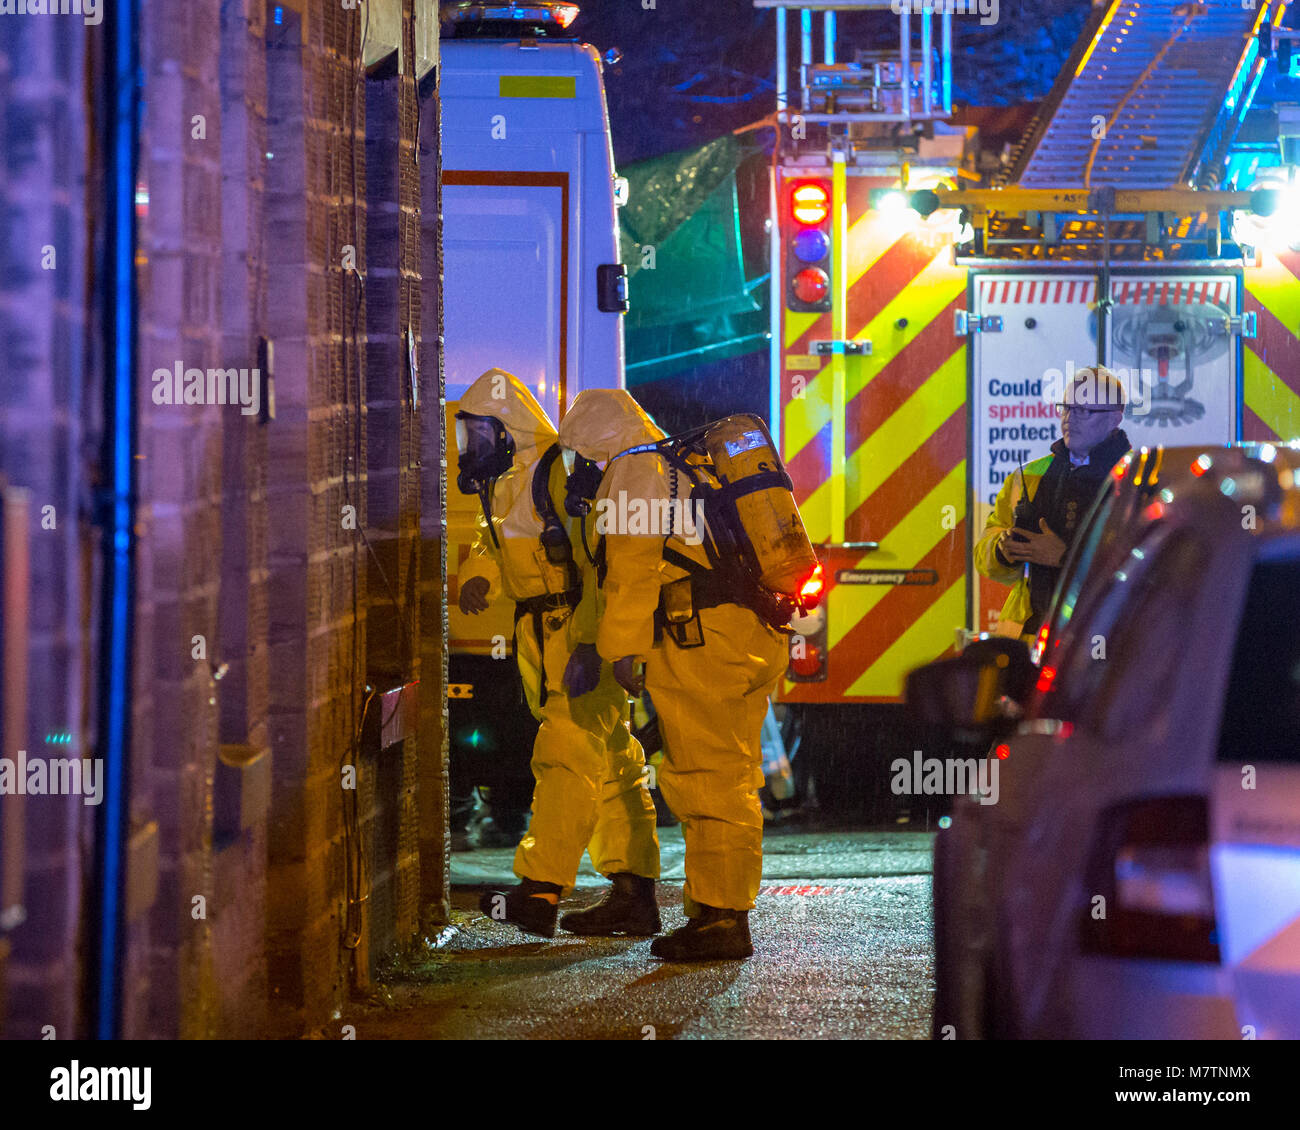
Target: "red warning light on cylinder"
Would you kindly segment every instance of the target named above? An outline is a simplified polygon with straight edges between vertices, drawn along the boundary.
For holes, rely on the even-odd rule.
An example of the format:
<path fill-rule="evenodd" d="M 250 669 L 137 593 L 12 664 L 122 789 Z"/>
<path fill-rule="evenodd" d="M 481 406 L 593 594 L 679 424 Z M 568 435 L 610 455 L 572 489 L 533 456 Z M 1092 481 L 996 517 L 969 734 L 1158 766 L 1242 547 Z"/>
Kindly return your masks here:
<path fill-rule="evenodd" d="M 810 609 L 815 607 L 822 598 L 824 590 L 824 572 L 822 563 L 819 561 L 815 566 L 801 585 L 799 591 L 799 603 L 801 607 Z"/>

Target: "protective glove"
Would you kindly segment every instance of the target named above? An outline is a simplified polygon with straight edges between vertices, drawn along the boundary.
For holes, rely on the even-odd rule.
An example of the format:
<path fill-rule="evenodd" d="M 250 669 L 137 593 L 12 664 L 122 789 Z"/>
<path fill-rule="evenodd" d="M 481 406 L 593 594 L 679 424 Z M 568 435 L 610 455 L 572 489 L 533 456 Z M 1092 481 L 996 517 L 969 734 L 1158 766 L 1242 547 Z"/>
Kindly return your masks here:
<path fill-rule="evenodd" d="M 602 661 L 595 644 L 585 643 L 577 645 L 567 664 L 563 678 L 564 689 L 569 696 L 575 698 L 586 694 L 596 689 L 601 675 Z"/>
<path fill-rule="evenodd" d="M 461 611 L 467 614 L 477 614 L 486 610 L 489 606 L 487 595 L 490 588 L 490 583 L 486 577 L 471 577 L 460 587 L 458 604 Z"/>
<path fill-rule="evenodd" d="M 637 660 L 635 656 L 626 656 L 614 662 L 613 671 L 616 680 L 624 690 L 634 697 L 638 697 L 643 693 L 645 684 L 644 674 L 635 672 Z"/>

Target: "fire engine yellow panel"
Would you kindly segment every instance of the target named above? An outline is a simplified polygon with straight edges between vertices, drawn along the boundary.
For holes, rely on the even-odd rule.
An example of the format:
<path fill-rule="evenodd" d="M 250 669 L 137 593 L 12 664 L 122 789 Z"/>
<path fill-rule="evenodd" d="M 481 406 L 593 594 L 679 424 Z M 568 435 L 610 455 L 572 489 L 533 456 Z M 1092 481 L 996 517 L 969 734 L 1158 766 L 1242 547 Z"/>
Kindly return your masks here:
<path fill-rule="evenodd" d="M 963 577 L 951 585 L 867 670 L 848 690 L 849 696 L 890 697 L 911 670 L 933 658 L 934 639 L 947 633 L 949 640 L 955 639 L 954 628 L 964 623 L 966 602 L 966 585 Z"/>
<path fill-rule="evenodd" d="M 1300 253 L 1291 251 L 1271 252 L 1264 250 L 1258 266 L 1244 270 L 1245 295 L 1244 310 L 1257 318 L 1256 337 L 1244 339 L 1243 395 L 1245 406 L 1241 437 L 1259 441 L 1300 439 L 1300 340 L 1295 331 L 1300 325 Z"/>
<path fill-rule="evenodd" d="M 954 264 L 951 240 L 914 214 L 870 212 L 870 190 L 895 184 L 850 176 L 836 184 L 847 197 L 848 222 L 837 255 L 836 309 L 830 314 L 784 314 L 782 414 L 783 453 L 810 536 L 823 545 L 827 577 L 825 679 L 812 682 L 783 681 L 781 698 L 794 702 L 899 701 L 906 671 L 948 652 L 965 620 L 967 347 L 954 331 L 955 311 L 965 306 L 967 271 Z M 802 384 L 802 397 L 792 395 L 815 340 L 870 341 L 871 353 L 826 357 Z M 866 553 L 849 547 L 860 542 L 879 542 L 879 549 Z"/>

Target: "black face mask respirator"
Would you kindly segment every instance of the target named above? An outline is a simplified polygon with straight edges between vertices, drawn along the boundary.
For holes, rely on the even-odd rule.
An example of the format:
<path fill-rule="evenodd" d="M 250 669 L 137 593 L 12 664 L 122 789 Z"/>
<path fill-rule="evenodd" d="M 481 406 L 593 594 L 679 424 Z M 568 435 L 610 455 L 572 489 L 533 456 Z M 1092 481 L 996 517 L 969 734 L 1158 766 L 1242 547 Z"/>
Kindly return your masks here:
<path fill-rule="evenodd" d="M 456 429 L 459 460 L 458 488 L 464 494 L 482 494 L 491 483 L 512 467 L 515 451 L 514 441 L 499 419 L 458 411 L 456 418 Z"/>
<path fill-rule="evenodd" d="M 573 462 L 566 484 L 565 510 L 569 516 L 579 519 L 582 544 L 589 561 L 595 562 L 588 543 L 585 519 L 590 513 L 604 473 L 597 463 L 572 451 Z"/>
<path fill-rule="evenodd" d="M 575 452 L 573 469 L 568 476 L 565 509 L 570 516 L 576 518 L 583 518 L 591 512 L 593 501 L 601 483 L 603 472 L 598 464 L 581 456 Z"/>
<path fill-rule="evenodd" d="M 480 498 L 488 531 L 498 550 L 500 545 L 492 519 L 491 500 L 491 487 L 494 481 L 512 467 L 515 451 L 514 440 L 501 422 L 494 417 L 458 412 L 456 418 L 456 433 L 459 469 L 457 484 L 463 494 L 477 494 Z"/>

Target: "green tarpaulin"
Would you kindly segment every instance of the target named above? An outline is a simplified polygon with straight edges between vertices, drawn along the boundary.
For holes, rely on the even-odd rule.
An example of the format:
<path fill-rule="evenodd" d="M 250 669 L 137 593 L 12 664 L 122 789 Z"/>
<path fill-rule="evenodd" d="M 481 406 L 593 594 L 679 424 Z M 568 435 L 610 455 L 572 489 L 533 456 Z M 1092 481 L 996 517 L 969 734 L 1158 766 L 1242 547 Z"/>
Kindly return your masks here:
<path fill-rule="evenodd" d="M 625 319 L 628 385 L 661 379 L 699 364 L 766 348 L 766 280 L 747 280 L 738 214 L 736 169 L 756 151 L 729 135 L 697 149 L 665 155 L 619 170 L 629 183 L 629 200 L 620 213 L 621 252 L 628 269 L 631 310 Z"/>

